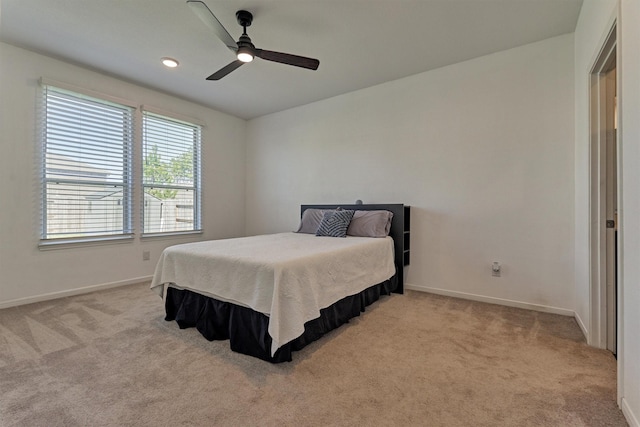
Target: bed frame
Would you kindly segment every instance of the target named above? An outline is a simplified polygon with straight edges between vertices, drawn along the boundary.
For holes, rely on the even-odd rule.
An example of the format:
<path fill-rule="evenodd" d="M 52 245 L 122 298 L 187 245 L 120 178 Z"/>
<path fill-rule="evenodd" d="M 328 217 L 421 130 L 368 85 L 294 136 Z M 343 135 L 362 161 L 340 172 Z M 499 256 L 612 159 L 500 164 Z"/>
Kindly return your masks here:
<path fill-rule="evenodd" d="M 388 280 L 370 287 L 355 295 L 346 297 L 326 308 L 320 310 L 320 317 L 306 322 L 304 334 L 280 347 L 272 357 L 270 350 L 272 341 L 268 333 L 269 317 L 251 309 L 205 296 L 191 291 L 168 287 L 165 301 L 166 321 L 176 320 L 180 328 L 195 327 L 208 340 L 228 340 L 233 351 L 256 357 L 272 363 L 279 363 L 292 360 L 292 352 L 297 351 L 365 311 L 366 307 L 378 300 L 380 296 L 403 292 L 403 270 L 408 260 L 408 218 L 409 208 L 401 204 L 376 204 L 374 205 L 301 205 L 301 214 L 308 208 L 331 209 L 340 208 L 359 210 L 388 210 L 394 213 L 390 234 L 394 239 L 396 274 Z"/>

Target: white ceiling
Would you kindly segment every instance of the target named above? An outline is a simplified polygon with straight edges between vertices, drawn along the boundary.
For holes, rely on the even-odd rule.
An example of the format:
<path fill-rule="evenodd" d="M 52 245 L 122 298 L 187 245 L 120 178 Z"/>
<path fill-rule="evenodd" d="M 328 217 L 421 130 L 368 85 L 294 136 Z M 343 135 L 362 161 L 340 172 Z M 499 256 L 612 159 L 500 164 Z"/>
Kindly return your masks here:
<path fill-rule="evenodd" d="M 184 0 L 0 0 L 0 40 L 55 57 L 197 102 L 242 118 L 249 119 L 499 51 L 574 31 L 583 0 L 204 0 L 235 40 L 242 32 L 234 17 L 237 10 L 246 9 L 254 14 L 254 21 L 248 33 L 256 47 L 320 59 L 319 70 L 313 71 L 257 59 L 216 82 L 204 79 L 236 58 L 194 13 Z M 160 57 L 172 56 L 181 62 L 177 69 L 168 69 L 161 65 Z"/>

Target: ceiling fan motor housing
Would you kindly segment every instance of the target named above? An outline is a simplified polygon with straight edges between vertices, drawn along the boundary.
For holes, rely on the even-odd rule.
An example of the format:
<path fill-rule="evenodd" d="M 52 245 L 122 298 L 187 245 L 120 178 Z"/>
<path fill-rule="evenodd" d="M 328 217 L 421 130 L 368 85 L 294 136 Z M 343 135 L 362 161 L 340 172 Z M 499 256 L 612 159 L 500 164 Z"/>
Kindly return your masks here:
<path fill-rule="evenodd" d="M 245 34 L 243 34 L 239 39 L 237 43 L 238 44 L 238 48 L 244 47 L 248 47 L 252 49 L 256 49 L 252 42 L 249 36 Z"/>

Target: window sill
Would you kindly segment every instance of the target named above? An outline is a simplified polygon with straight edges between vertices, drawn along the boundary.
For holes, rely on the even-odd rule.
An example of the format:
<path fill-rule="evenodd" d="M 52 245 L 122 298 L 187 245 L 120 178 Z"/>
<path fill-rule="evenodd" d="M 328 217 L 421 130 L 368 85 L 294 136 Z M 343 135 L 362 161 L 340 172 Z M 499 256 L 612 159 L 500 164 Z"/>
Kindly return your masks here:
<path fill-rule="evenodd" d="M 163 239 L 176 238 L 186 237 L 194 235 L 202 235 L 204 230 L 197 230 L 195 231 L 172 232 L 156 233 L 149 233 L 141 235 L 141 240 Z"/>
<path fill-rule="evenodd" d="M 103 236 L 99 237 L 89 238 L 60 239 L 40 240 L 38 247 L 41 250 L 51 250 L 93 246 L 101 246 L 111 244 L 115 244 L 128 243 L 134 240 L 134 235 L 121 235 L 119 236 L 111 236 L 107 237 Z"/>

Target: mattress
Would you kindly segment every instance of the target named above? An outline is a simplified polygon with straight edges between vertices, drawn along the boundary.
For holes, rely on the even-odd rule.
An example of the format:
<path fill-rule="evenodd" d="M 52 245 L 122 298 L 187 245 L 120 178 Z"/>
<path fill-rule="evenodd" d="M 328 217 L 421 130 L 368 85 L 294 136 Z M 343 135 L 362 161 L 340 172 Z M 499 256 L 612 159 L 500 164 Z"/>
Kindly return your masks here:
<path fill-rule="evenodd" d="M 382 238 L 350 237 L 343 238 L 323 237 L 299 233 L 280 233 L 242 238 L 198 242 L 173 246 L 164 250 L 157 265 L 151 286 L 159 295 L 166 297 L 168 286 L 189 290 L 223 301 L 246 307 L 269 316 L 269 334 L 272 339 L 271 355 L 281 346 L 301 335 L 304 331 L 304 323 L 320 316 L 320 310 L 347 296 L 354 295 L 371 286 L 389 279 L 395 274 L 393 250 L 393 241 L 390 237 Z"/>

